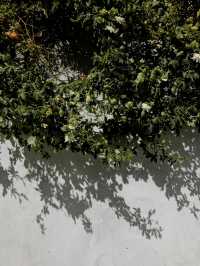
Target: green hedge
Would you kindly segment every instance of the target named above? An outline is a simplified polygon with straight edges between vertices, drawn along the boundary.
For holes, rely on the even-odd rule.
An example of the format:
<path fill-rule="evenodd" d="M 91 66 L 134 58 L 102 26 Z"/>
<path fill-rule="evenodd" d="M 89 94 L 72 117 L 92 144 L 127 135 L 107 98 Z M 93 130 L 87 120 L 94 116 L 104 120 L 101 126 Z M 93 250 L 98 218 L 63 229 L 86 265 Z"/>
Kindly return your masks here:
<path fill-rule="evenodd" d="M 170 132 L 178 135 L 184 127 L 200 127 L 200 18 L 200 1 L 162 0 L 106 0 L 96 1 L 92 0 L 44 1 L 1 1 L 0 8 L 0 106 L 1 110 L 0 119 L 0 130 L 7 138 L 16 137 L 22 145 L 27 145 L 31 148 L 45 152 L 44 147 L 48 144 L 56 150 L 69 148 L 74 151 L 80 151 L 98 157 L 111 164 L 115 164 L 125 160 L 132 160 L 138 149 L 142 149 L 146 156 L 152 160 L 167 159 L 171 162 L 175 159 L 168 148 L 166 135 Z M 66 80 L 59 80 L 58 71 L 71 75 Z"/>

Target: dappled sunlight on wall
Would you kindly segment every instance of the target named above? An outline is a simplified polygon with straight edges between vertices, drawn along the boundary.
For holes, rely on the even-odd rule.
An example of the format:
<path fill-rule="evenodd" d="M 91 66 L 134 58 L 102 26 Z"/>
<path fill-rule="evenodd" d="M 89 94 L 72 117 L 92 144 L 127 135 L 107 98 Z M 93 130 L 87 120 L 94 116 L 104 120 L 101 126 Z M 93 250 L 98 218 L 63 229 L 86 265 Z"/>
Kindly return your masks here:
<path fill-rule="evenodd" d="M 2 192 L 4 197 L 8 192 L 20 200 L 25 200 L 30 196 L 17 189 L 19 181 L 26 186 L 27 183 L 32 183 L 40 196 L 43 207 L 40 214 L 36 217 L 43 229 L 43 222 L 44 218 L 49 212 L 52 207 L 58 210 L 63 210 L 75 221 L 80 218 L 87 232 L 92 232 L 92 225 L 85 213 L 87 209 L 91 208 L 94 201 L 103 202 L 111 208 L 118 217 L 123 219 L 128 222 L 131 226 L 137 226 L 147 238 L 152 236 L 161 237 L 161 228 L 156 223 L 152 222 L 152 217 L 154 213 L 154 206 L 149 206 L 148 215 L 143 218 L 140 206 L 128 205 L 125 200 L 126 196 L 122 193 L 124 185 L 131 183 L 133 187 L 137 181 L 148 182 L 150 192 L 156 184 L 157 190 L 162 190 L 165 195 L 168 199 L 173 198 L 177 204 L 178 211 L 186 206 L 196 217 L 198 214 L 198 209 L 194 201 L 200 198 L 200 182 L 199 171 L 200 160 L 198 156 L 200 149 L 196 133 L 186 132 L 178 138 L 171 138 L 171 150 L 178 151 L 183 158 L 182 162 L 178 162 L 173 165 L 160 162 L 156 163 L 152 163 L 141 155 L 138 156 L 134 162 L 124 165 L 119 168 L 114 169 L 102 164 L 100 161 L 96 161 L 90 157 L 75 153 L 65 151 L 54 154 L 48 159 L 42 157 L 38 154 L 22 149 L 14 142 L 6 142 L 2 145 L 1 158 L 2 156 L 1 177 Z"/>
<path fill-rule="evenodd" d="M 20 147 L 14 142 L 2 141 L 1 153 L 0 181 L 3 198 L 0 207 L 4 216 L 0 217 L 3 229 L 14 233 L 16 239 L 22 237 L 15 230 L 22 232 L 31 229 L 35 220 L 40 225 L 31 230 L 38 228 L 36 233 L 30 231 L 21 243 L 29 242 L 31 252 L 37 248 L 34 243 L 45 240 L 36 240 L 39 236 L 39 228 L 46 234 L 42 237 L 53 240 L 58 233 L 59 237 L 59 243 L 55 249 L 58 254 L 66 246 L 67 253 L 63 257 L 69 256 L 74 265 L 108 266 L 121 265 L 119 261 L 124 261 L 127 266 L 132 265 L 133 261 L 141 261 L 141 265 L 147 265 L 148 261 L 153 263 L 148 265 L 196 265 L 197 251 L 199 245 L 200 247 L 198 212 L 200 192 L 200 145 L 197 132 L 186 132 L 178 138 L 171 138 L 171 151 L 178 152 L 182 157 L 182 161 L 172 165 L 160 162 L 154 164 L 140 154 L 133 162 L 115 169 L 109 167 L 89 157 L 67 151 L 60 152 L 47 159 Z M 56 260 L 58 255 L 54 253 L 50 254 L 36 255 L 44 260 L 42 265 L 51 265 L 50 261 L 46 264 L 51 256 Z M 76 251 L 86 257 L 81 260 L 80 264 L 76 264 Z M 11 218 L 14 209 L 21 215 Z M 10 230 L 4 218 L 9 220 Z M 60 257 L 59 265 L 65 265 Z M 16 250 L 17 240 L 12 245 Z M 17 253 L 20 258 L 24 256 L 21 250 L 22 254 Z M 8 233 L 10 242 L 13 237 Z M 15 222 L 16 228 L 12 223 L 12 218 Z M 9 266 L 14 265 L 11 259 Z M 30 265 L 40 265 L 39 262 L 35 263 Z M 144 251 L 147 256 L 142 257 Z M 86 232 L 92 234 L 85 234 L 83 228 Z M 8 238 L 4 236 L 4 242 Z M 29 239 L 35 239 L 31 243 Z M 26 256 L 32 257 L 32 253 Z M 191 250 L 188 254 L 186 249 Z M 46 242 L 46 247 L 50 245 Z M 25 244 L 21 246 L 23 250 Z"/>

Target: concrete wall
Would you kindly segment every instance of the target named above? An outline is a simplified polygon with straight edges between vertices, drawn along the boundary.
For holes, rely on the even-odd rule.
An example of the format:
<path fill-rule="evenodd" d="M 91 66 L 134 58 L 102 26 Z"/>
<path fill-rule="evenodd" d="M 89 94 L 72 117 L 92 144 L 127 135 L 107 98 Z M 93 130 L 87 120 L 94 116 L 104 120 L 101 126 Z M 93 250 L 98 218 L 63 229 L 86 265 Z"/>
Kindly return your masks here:
<path fill-rule="evenodd" d="M 0 204 L 0 265 L 13 266 L 131 266 L 182 266 L 186 265 L 199 266 L 200 234 L 200 227 L 199 220 L 195 218 L 198 210 L 193 207 L 199 205 L 200 185 L 200 147 L 199 136 L 195 133 L 185 131 L 184 135 L 172 141 L 172 149 L 178 150 L 185 158 L 183 164 L 172 167 L 163 163 L 154 164 L 140 156 L 135 163 L 124 166 L 120 169 L 116 170 L 106 167 L 99 162 L 67 151 L 54 155 L 48 160 L 42 158 L 37 154 L 22 150 L 9 142 L 1 143 L 1 154 L 0 181 L 2 192 Z M 148 218 L 149 209 L 155 209 L 156 213 Z"/>

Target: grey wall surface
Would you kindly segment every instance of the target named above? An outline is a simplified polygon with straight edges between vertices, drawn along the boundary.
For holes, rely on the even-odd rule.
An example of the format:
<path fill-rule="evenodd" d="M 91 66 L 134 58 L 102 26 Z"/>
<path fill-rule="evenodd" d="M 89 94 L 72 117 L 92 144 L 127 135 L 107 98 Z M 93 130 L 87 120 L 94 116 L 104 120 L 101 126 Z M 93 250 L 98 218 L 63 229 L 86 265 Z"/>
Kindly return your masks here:
<path fill-rule="evenodd" d="M 182 165 L 171 166 L 162 163 L 154 164 L 139 156 L 134 164 L 124 166 L 120 169 L 116 170 L 106 167 L 99 162 L 83 156 L 65 151 L 54 155 L 50 159 L 45 159 L 36 154 L 24 151 L 8 141 L 1 144 L 1 154 L 0 181 L 2 193 L 0 204 L 0 265 L 13 266 L 150 266 L 199 266 L 200 236 L 200 222 L 195 217 L 197 210 L 193 205 L 199 206 L 200 184 L 200 148 L 199 137 L 196 133 L 188 132 L 173 141 L 171 149 L 176 148 L 184 158 Z M 149 219 L 143 219 L 150 209 L 155 209 L 156 213 Z M 154 235 L 161 235 L 161 238 L 155 238 Z"/>

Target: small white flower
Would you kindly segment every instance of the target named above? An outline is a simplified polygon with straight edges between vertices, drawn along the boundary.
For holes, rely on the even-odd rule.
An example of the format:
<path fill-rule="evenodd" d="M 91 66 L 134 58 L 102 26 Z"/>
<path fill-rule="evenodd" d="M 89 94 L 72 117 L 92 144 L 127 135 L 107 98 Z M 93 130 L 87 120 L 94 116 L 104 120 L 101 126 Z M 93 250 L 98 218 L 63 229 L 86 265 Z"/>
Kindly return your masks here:
<path fill-rule="evenodd" d="M 103 94 L 99 94 L 97 98 L 97 101 L 102 101 L 103 99 Z"/>
<path fill-rule="evenodd" d="M 138 136 L 137 143 L 138 144 L 140 145 L 142 143 L 142 139 L 139 137 Z"/>
<path fill-rule="evenodd" d="M 123 17 L 119 16 L 115 16 L 115 20 L 120 24 L 124 24 L 125 23 L 125 19 Z"/>
<path fill-rule="evenodd" d="M 27 140 L 27 143 L 32 146 L 35 146 L 36 144 L 36 136 L 29 136 Z"/>
<path fill-rule="evenodd" d="M 97 126 L 94 126 L 93 129 L 94 132 L 97 133 L 101 133 L 103 130 Z"/>
<path fill-rule="evenodd" d="M 148 112 L 150 111 L 151 107 L 150 105 L 146 103 L 142 103 L 142 109 Z"/>
<path fill-rule="evenodd" d="M 192 57 L 192 60 L 196 62 L 196 63 L 200 63 L 200 54 L 198 53 L 194 53 Z"/>
<path fill-rule="evenodd" d="M 40 125 L 44 128 L 47 128 L 48 126 L 48 124 L 44 123 L 43 123 Z"/>
<path fill-rule="evenodd" d="M 113 115 L 111 114 L 106 114 L 106 119 L 108 120 L 112 120 L 113 119 Z"/>
<path fill-rule="evenodd" d="M 83 108 L 81 109 L 79 113 L 82 121 L 87 121 L 93 123 L 97 120 L 95 119 L 97 119 L 95 114 L 88 111 L 87 109 Z"/>
<path fill-rule="evenodd" d="M 67 135 L 65 135 L 65 142 L 69 142 L 69 136 Z"/>
<path fill-rule="evenodd" d="M 120 154 L 120 150 L 119 149 L 115 149 L 115 154 L 119 155 Z"/>
<path fill-rule="evenodd" d="M 111 26 L 107 25 L 105 29 L 112 33 L 117 33 L 118 31 L 119 30 Z"/>

